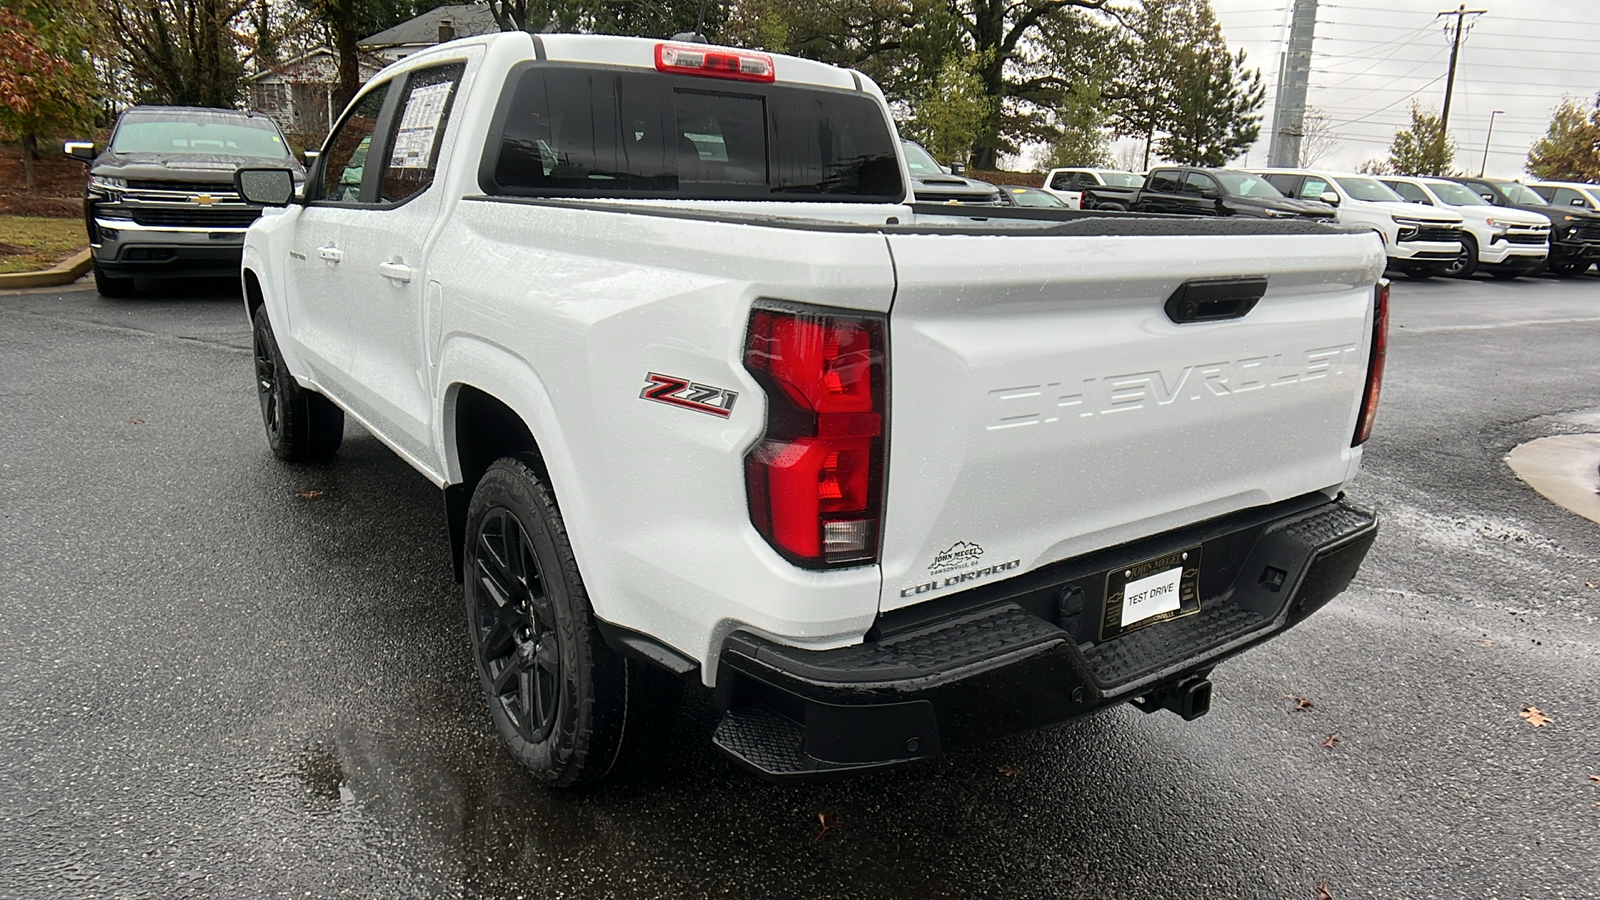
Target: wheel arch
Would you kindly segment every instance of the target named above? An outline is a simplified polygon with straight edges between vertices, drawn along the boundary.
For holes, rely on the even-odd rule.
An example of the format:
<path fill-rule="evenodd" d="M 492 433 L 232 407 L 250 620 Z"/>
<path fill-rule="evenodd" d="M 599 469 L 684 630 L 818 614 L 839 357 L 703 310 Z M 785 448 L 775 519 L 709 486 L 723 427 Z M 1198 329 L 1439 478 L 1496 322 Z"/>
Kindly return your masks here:
<path fill-rule="evenodd" d="M 265 302 L 264 293 L 258 276 L 252 268 L 246 267 L 241 269 L 241 285 L 247 307 L 247 316 L 253 320 L 255 313 Z"/>
<path fill-rule="evenodd" d="M 489 467 L 498 459 L 512 455 L 524 455 L 541 479 L 549 483 L 549 472 L 542 449 L 525 417 L 494 393 L 469 383 L 456 382 L 447 389 L 444 422 L 446 465 L 451 480 L 444 489 L 452 556 L 457 579 L 462 578 L 463 550 L 467 511 L 473 491 Z"/>

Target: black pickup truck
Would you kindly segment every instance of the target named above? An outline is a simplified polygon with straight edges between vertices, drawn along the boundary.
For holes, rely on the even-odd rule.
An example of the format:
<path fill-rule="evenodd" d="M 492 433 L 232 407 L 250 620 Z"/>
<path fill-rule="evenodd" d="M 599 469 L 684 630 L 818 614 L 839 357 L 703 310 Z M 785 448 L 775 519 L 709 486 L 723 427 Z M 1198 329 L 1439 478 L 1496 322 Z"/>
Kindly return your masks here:
<path fill-rule="evenodd" d="M 1131 211 L 1203 216 L 1236 216 L 1277 219 L 1307 219 L 1332 223 L 1336 211 L 1326 203 L 1287 198 L 1260 176 L 1238 170 L 1174 166 L 1152 169 L 1140 189 L 1119 191 L 1117 196 L 1100 197 L 1098 188 L 1085 190 L 1086 203 L 1092 192 L 1097 209 L 1112 203 L 1120 203 Z"/>
<path fill-rule="evenodd" d="M 306 177 L 277 126 L 267 116 L 238 110 L 187 107 L 135 106 L 122 113 L 103 152 L 89 141 L 68 141 L 65 152 L 90 166 L 83 207 L 97 290 L 104 296 L 132 296 L 136 277 L 236 276 L 240 265 L 245 229 L 261 214 L 261 207 L 243 202 L 234 190 L 234 172 L 242 166 L 275 165 L 291 170 L 297 183 Z"/>

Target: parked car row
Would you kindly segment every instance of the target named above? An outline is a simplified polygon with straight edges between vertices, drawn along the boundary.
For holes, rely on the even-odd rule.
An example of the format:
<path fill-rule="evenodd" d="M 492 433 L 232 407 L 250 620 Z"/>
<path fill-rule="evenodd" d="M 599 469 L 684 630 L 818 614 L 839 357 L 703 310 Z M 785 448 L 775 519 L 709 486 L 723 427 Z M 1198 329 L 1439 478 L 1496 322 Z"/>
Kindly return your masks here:
<path fill-rule="evenodd" d="M 1373 230 L 1383 238 L 1391 269 L 1416 278 L 1444 275 L 1468 277 L 1481 269 L 1496 278 L 1511 278 L 1548 271 L 1561 277 L 1584 273 L 1600 259 L 1600 186 L 1562 182 L 1523 183 L 1493 178 L 1372 176 L 1311 169 L 1272 168 L 1245 170 L 1165 166 L 1144 174 L 1092 168 L 1053 168 L 1046 176 L 1044 189 L 1073 208 L 1187 215 L 1320 219 Z"/>

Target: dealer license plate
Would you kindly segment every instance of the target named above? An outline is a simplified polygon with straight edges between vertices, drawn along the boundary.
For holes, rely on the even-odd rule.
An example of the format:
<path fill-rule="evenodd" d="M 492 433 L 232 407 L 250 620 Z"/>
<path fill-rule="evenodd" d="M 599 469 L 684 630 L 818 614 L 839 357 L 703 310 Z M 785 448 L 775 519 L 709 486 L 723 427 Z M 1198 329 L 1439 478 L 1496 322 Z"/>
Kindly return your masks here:
<path fill-rule="evenodd" d="M 1100 640 L 1106 640 L 1129 631 L 1200 612 L 1198 581 L 1202 548 L 1196 546 L 1108 572 Z"/>

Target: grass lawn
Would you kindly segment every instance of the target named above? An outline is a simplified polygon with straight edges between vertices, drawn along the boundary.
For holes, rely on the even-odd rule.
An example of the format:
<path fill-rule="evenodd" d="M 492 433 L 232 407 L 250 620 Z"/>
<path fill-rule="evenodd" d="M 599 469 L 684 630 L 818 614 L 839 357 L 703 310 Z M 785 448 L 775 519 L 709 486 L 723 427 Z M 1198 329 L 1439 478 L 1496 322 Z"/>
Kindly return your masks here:
<path fill-rule="evenodd" d="M 49 268 L 74 254 L 88 244 L 82 218 L 53 218 L 10 216 L 0 216 L 0 274 L 35 271 Z"/>

